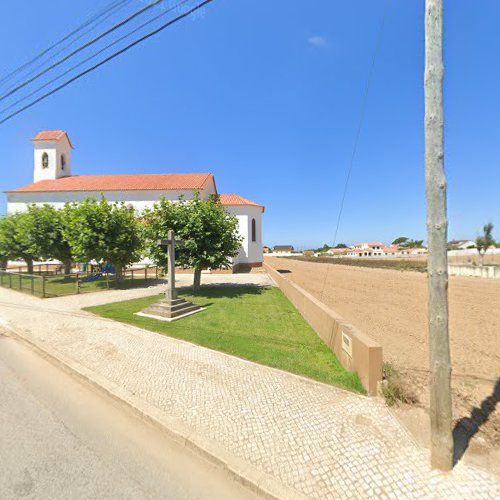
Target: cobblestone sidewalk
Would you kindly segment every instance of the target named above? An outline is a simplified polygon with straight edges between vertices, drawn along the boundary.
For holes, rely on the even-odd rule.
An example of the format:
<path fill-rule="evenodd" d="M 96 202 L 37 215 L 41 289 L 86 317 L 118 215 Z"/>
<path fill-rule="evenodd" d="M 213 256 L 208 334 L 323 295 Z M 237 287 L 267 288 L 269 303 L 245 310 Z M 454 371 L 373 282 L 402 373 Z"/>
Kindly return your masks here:
<path fill-rule="evenodd" d="M 435 473 L 428 468 L 428 452 L 418 447 L 400 424 L 380 402 L 188 343 L 96 317 L 80 311 L 81 307 L 157 293 L 159 288 L 113 291 L 43 301 L 0 288 L 0 321 L 37 342 L 48 346 L 158 409 L 172 421 L 218 445 L 236 460 L 248 464 L 300 494 L 319 499 L 340 498 L 420 498 L 487 499 L 500 498 L 500 484 L 491 474 L 460 462 L 450 474 Z"/>

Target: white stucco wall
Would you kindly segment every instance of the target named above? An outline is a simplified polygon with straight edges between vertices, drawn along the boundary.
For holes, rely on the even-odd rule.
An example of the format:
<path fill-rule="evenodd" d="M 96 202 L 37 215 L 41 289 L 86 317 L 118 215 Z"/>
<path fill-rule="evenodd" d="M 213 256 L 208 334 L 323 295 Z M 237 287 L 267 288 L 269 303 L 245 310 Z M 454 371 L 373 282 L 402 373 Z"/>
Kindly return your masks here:
<path fill-rule="evenodd" d="M 71 175 L 71 147 L 68 141 L 65 138 L 59 141 L 34 141 L 34 182 L 45 180 L 55 179 Z M 43 168 L 42 163 L 42 157 L 44 153 L 48 153 L 49 163 L 48 168 Z M 61 155 L 64 155 L 66 161 L 64 169 L 62 171 L 61 159 Z"/>
<path fill-rule="evenodd" d="M 160 190 L 156 191 L 116 191 L 74 192 L 12 192 L 7 194 L 7 211 L 10 213 L 26 210 L 27 204 L 34 204 L 41 205 L 48 203 L 58 208 L 62 208 L 66 202 L 82 201 L 91 196 L 99 199 L 103 194 L 107 201 L 114 202 L 124 202 L 127 204 L 132 204 L 136 210 L 141 211 L 146 208 L 150 208 L 163 197 L 169 200 L 177 200 L 181 194 L 187 199 L 192 199 L 194 194 L 192 190 Z M 208 189 L 200 192 L 201 199 L 207 199 L 213 189 Z"/>
<path fill-rule="evenodd" d="M 262 263 L 263 259 L 262 240 L 262 209 L 258 207 L 242 205 L 237 205 L 233 206 L 226 206 L 227 211 L 238 218 L 241 236 L 243 237 L 242 247 L 238 256 L 234 259 L 234 263 Z M 256 242 L 251 241 L 251 229 L 252 219 L 256 220 Z"/>
<path fill-rule="evenodd" d="M 263 259 L 262 242 L 262 211 L 259 207 L 239 206 L 226 206 L 227 211 L 238 218 L 239 224 L 239 233 L 244 237 L 239 255 L 233 259 L 233 264 L 246 263 L 262 263 Z M 7 209 L 9 213 L 25 211 L 30 203 L 40 205 L 47 203 L 61 209 L 67 201 L 82 201 L 91 196 L 99 198 L 102 192 L 30 192 L 22 193 L 11 192 L 7 194 Z M 102 193 L 108 201 L 113 202 L 118 201 L 130 204 L 138 211 L 153 207 L 154 203 L 159 201 L 162 196 L 170 200 L 177 200 L 181 194 L 187 199 L 192 199 L 194 194 L 192 190 L 169 190 L 167 191 L 110 191 Z M 215 192 L 213 183 L 209 183 L 206 188 L 200 192 L 201 199 L 207 199 L 209 195 Z M 256 242 L 251 242 L 251 222 L 254 217 L 256 221 Z"/>

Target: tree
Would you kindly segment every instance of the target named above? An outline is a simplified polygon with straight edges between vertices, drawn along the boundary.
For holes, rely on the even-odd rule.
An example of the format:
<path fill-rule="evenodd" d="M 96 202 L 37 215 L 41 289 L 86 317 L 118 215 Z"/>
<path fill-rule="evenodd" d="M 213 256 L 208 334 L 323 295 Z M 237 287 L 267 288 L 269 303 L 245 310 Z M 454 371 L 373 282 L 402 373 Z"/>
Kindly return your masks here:
<path fill-rule="evenodd" d="M 397 245 L 403 248 L 419 248 L 423 246 L 423 241 L 425 240 L 416 240 L 410 239 L 406 237 L 399 237 L 392 242 L 393 245 Z"/>
<path fill-rule="evenodd" d="M 176 263 L 182 267 L 194 269 L 193 291 L 199 290 L 202 270 L 209 268 L 213 269 L 228 268 L 232 265 L 232 258 L 236 256 L 240 249 L 242 238 L 238 233 L 238 219 L 234 216 L 229 215 L 222 205 L 213 197 L 202 201 L 197 193 L 195 198 L 188 201 L 181 197 L 178 201 L 171 201 L 163 198 L 150 210 L 146 210 L 144 214 L 144 230 L 148 244 L 150 257 L 160 266 L 166 267 L 167 255 L 157 244 L 158 240 L 167 238 L 168 230 L 174 230 L 176 239 L 183 241 L 176 249 Z"/>
<path fill-rule="evenodd" d="M 50 205 L 46 204 L 42 206 L 30 205 L 26 214 L 25 227 L 29 234 L 30 248 L 32 253 L 36 255 L 43 260 L 56 259 L 60 261 L 64 264 L 64 270 L 65 274 L 71 273 L 72 254 L 70 246 L 67 240 L 63 235 L 66 211 L 62 210 L 58 210 Z"/>
<path fill-rule="evenodd" d="M 483 235 L 478 237 L 476 240 L 476 244 L 481 260 L 481 265 L 485 264 L 484 263 L 484 255 L 490 246 L 495 246 L 495 240 L 492 234 L 494 226 L 491 222 L 483 225 Z"/>
<path fill-rule="evenodd" d="M 6 215 L 0 221 L 0 252 L 2 259 L 6 260 L 13 259 L 20 259 L 25 261 L 29 274 L 33 274 L 33 261 L 40 258 L 32 244 L 32 222 L 29 216 L 26 212 L 19 212 Z"/>
<path fill-rule="evenodd" d="M 349 247 L 344 243 L 340 243 L 336 245 L 335 248 L 340 249 L 344 249 Z"/>
<path fill-rule="evenodd" d="M 63 236 L 68 242 L 75 260 L 85 262 L 92 260 L 108 262 L 112 263 L 116 269 L 116 277 L 118 282 L 122 281 L 122 268 L 138 260 L 141 256 L 142 244 L 140 234 L 141 230 L 134 210 L 123 203 L 110 203 L 102 196 L 100 200 L 91 197 L 80 203 L 74 202 L 65 204 L 63 217 L 65 217 L 66 222 L 63 227 Z"/>
<path fill-rule="evenodd" d="M 397 237 L 392 243 L 392 245 L 404 245 L 409 239 L 410 238 L 404 237 Z"/>
<path fill-rule="evenodd" d="M 7 269 L 8 261 L 11 257 L 10 251 L 11 251 L 9 244 L 8 229 L 9 226 L 6 217 L 1 217 L 0 220 L 0 269 Z"/>

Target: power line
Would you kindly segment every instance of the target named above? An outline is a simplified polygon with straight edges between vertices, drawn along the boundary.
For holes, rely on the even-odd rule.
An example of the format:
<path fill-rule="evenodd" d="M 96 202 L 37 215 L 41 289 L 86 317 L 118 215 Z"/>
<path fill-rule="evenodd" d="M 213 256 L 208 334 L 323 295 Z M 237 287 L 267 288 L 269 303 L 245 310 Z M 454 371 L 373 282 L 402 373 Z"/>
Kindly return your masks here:
<path fill-rule="evenodd" d="M 6 107 L 0 110 L 0 115 L 13 108 L 39 92 L 64 76 L 70 73 L 115 45 L 139 31 L 148 25 L 163 17 L 174 10 L 191 1 L 192 0 L 183 0 L 168 9 L 132 30 L 101 49 L 95 53 L 81 61 L 80 62 L 39 87 Z"/>
<path fill-rule="evenodd" d="M 48 47 L 31 59 L 1 78 L 0 83 L 1 84 L 11 79 L 16 75 L 61 44 L 75 35 L 86 27 L 93 24 L 98 19 L 110 11 L 114 10 L 122 4 L 131 2 L 128 0 L 115 0 L 102 9 L 94 14 L 79 26 L 59 40 Z"/>
<path fill-rule="evenodd" d="M 108 18 L 112 16 L 119 10 L 127 4 L 133 0 L 126 0 L 124 4 L 122 4 L 106 15 L 102 17 L 96 22 L 88 29 L 83 31 L 80 35 L 73 39 L 70 43 L 65 45 L 59 50 L 55 52 L 40 64 L 34 67 L 34 69 L 30 71 L 16 81 L 5 89 L 4 92 L 8 92 L 19 84 L 24 79 L 29 78 L 42 68 L 48 63 L 56 58 L 60 54 L 65 52 L 69 48 L 76 42 L 92 31 L 98 26 L 105 22 Z"/>
<path fill-rule="evenodd" d="M 138 10 L 122 21 L 121 21 L 99 35 L 79 47 L 66 56 L 59 60 L 29 79 L 20 84 L 10 91 L 0 97 L 0 101 L 4 100 L 38 78 L 54 68 L 58 66 L 91 45 L 95 43 L 112 32 L 118 29 L 138 16 L 165 0 L 154 0 L 153 2 Z"/>
<path fill-rule="evenodd" d="M 336 245 L 338 232 L 343 211 L 344 204 L 351 175 L 353 168 L 359 141 L 365 117 L 369 93 L 370 89 L 376 61 L 380 51 L 387 14 L 392 0 L 387 0 L 381 20 L 375 49 L 372 58 L 371 64 L 368 75 L 362 100 L 362 103 L 360 115 L 354 143 L 344 187 L 334 235 L 333 248 Z M 322 300 L 328 276 L 330 265 L 327 265 L 321 295 L 321 300 Z"/>
<path fill-rule="evenodd" d="M 4 123 L 18 114 L 30 108 L 39 102 L 69 85 L 89 73 L 122 54 L 142 42 L 157 34 L 173 24 L 192 14 L 213 1 L 214 0 L 206 0 L 157 28 L 116 52 L 115 52 L 95 65 L 76 75 L 62 84 L 21 108 L 0 121 L 0 125 Z"/>

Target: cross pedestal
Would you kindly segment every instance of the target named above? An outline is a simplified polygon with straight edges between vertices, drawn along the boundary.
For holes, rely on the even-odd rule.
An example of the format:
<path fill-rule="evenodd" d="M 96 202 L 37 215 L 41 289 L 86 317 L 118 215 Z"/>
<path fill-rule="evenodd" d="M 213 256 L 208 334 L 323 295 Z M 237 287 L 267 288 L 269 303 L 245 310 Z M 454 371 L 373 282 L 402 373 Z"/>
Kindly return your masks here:
<path fill-rule="evenodd" d="M 204 310 L 201 307 L 183 299 L 177 297 L 177 291 L 175 287 L 175 245 L 183 242 L 180 240 L 175 240 L 174 233 L 171 229 L 168 233 L 168 239 L 159 241 L 157 245 L 167 249 L 168 263 L 167 267 L 168 277 L 168 281 L 167 288 L 164 299 L 136 314 L 143 316 L 150 317 L 164 321 L 173 321 Z"/>

